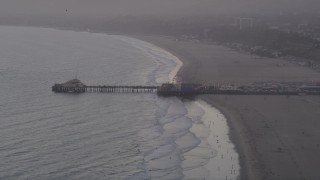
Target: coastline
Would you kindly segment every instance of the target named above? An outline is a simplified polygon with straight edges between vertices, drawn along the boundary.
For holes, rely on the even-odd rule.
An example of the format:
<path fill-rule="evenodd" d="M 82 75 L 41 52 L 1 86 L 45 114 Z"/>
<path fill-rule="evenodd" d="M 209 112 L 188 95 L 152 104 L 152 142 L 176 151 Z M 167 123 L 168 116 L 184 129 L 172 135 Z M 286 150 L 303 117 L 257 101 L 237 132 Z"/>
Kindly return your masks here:
<path fill-rule="evenodd" d="M 230 129 L 226 118 L 223 113 L 205 99 L 200 99 L 200 98 L 195 101 L 182 101 L 188 111 L 187 115 L 193 122 L 189 131 L 199 139 L 200 143 L 188 152 L 181 154 L 184 159 L 182 164 L 184 170 L 183 173 L 186 179 L 239 179 L 242 174 L 239 159 L 240 155 L 232 138 L 230 135 Z M 189 61 L 182 61 L 176 54 L 172 53 L 162 46 L 158 46 L 155 42 L 144 39 L 145 36 L 129 36 L 147 42 L 157 46 L 171 55 L 176 58 L 173 59 L 176 65 L 169 74 L 169 82 L 175 83 L 182 81 L 184 68 L 189 66 L 185 65 Z M 200 108 L 203 113 L 199 113 L 192 114 L 193 110 Z M 171 37 L 159 37 L 165 39 Z M 211 115 L 213 117 L 208 117 L 207 113 Z M 208 132 L 206 134 L 202 131 Z M 154 37 L 153 35 L 148 37 Z M 198 117 L 192 117 L 194 116 L 200 116 Z"/>
<path fill-rule="evenodd" d="M 202 100 L 199 99 L 195 101 L 182 100 L 188 110 L 187 116 L 192 120 L 192 126 L 189 130 L 199 139 L 200 143 L 196 147 L 187 152 L 183 153 L 183 157 L 184 161 L 182 162 L 183 172 L 185 179 L 222 179 L 235 180 L 239 178 L 240 174 L 239 154 L 235 151 L 234 145 L 231 141 L 229 134 L 230 129 L 229 128 L 225 117 L 218 109 L 214 108 L 209 104 Z"/>
<path fill-rule="evenodd" d="M 192 64 L 188 61 L 186 61 L 184 56 L 176 53 L 176 52 L 164 45 L 158 42 L 158 39 L 167 41 L 167 40 L 171 41 L 175 41 L 173 37 L 156 36 L 133 35 L 129 36 L 155 45 L 163 49 L 178 58 L 174 59 L 177 64 L 171 72 L 170 71 L 169 77 L 170 81 L 175 83 L 181 81 L 186 74 L 186 73 L 190 72 L 190 68 Z M 229 114 L 225 111 L 217 104 L 210 101 L 206 98 L 201 97 L 196 101 L 192 101 L 194 102 L 193 106 L 200 106 L 194 104 L 204 104 L 208 107 L 203 107 L 203 110 L 207 108 L 212 108 L 221 112 L 222 114 L 221 116 L 226 118 L 225 120 L 227 123 L 225 129 L 227 132 L 226 136 L 227 136 L 225 140 L 231 140 L 231 147 L 235 149 L 228 149 L 228 151 L 235 151 L 233 155 L 239 156 L 236 158 L 229 162 L 230 163 L 236 160 L 239 164 L 239 170 L 237 178 L 243 179 L 247 179 L 247 173 L 245 169 L 247 169 L 241 159 L 241 154 L 242 150 L 239 146 L 239 139 L 235 138 L 237 134 L 231 130 L 229 119 Z M 193 177 L 196 178 L 195 174 L 199 175 L 205 179 L 210 179 L 209 175 L 204 173 L 203 168 L 208 168 L 206 169 L 210 171 L 209 167 L 213 168 L 213 166 L 208 164 L 216 161 L 216 158 L 210 155 L 210 151 L 214 150 L 211 146 L 207 156 L 208 160 L 206 165 L 201 166 L 199 170 L 193 171 L 192 170 L 190 176 L 193 172 Z M 189 129 L 193 134 L 200 135 L 203 133 L 198 130 L 192 131 L 193 126 Z M 208 140 L 213 139 L 209 135 L 206 137 L 199 137 Z M 237 165 L 232 164 L 232 169 L 236 168 Z M 200 144 L 195 148 L 191 150 L 197 150 Z M 186 104 L 190 109 L 191 104 Z M 215 173 L 219 175 L 223 174 L 219 174 L 215 169 Z M 224 178 L 228 178 L 228 176 L 220 176 Z M 209 133 L 212 134 L 212 131 Z"/>
<path fill-rule="evenodd" d="M 320 98 L 316 96 L 298 96 L 294 97 L 274 96 L 229 96 L 223 95 L 219 96 L 203 95 L 198 97 L 218 109 L 226 116 L 230 132 L 230 136 L 239 155 L 241 170 L 241 179 L 314 179 L 319 176 L 317 168 L 320 164 L 320 145 L 316 143 L 320 136 L 318 130 L 320 127 L 320 123 L 318 123 Z M 178 77 L 184 82 L 193 83 L 208 83 L 219 82 L 244 83 L 258 81 L 320 81 L 320 73 L 314 71 L 291 63 L 280 59 L 261 58 L 257 59 L 249 55 L 238 53 L 224 47 L 193 42 L 183 41 L 177 41 L 172 38 L 152 36 L 132 36 L 134 37 L 154 44 L 170 52 L 179 58 L 183 62 L 183 66 L 178 73 Z"/>
<path fill-rule="evenodd" d="M 188 133 L 176 139 L 175 142 L 182 153 L 180 155 L 182 159 L 181 164 L 182 172 L 184 179 L 238 179 L 240 174 L 239 155 L 235 150 L 234 145 L 231 140 L 229 134 L 229 128 L 225 116 L 218 110 L 200 99 L 192 100 L 180 99 L 179 101 L 186 110 L 187 111 L 183 118 L 186 124 L 190 124 L 187 129 Z M 164 78 L 161 78 L 164 84 L 166 82 L 175 83 L 179 82 L 181 78 L 178 74 L 183 66 L 183 62 L 177 57 L 170 52 L 158 46 L 155 46 L 147 41 L 142 41 L 152 50 L 162 52 L 174 62 L 175 66 L 174 65 L 169 73 L 168 79 L 164 83 Z M 175 124 L 177 120 L 172 122 L 163 124 L 163 130 L 169 130 L 172 128 L 176 129 Z M 151 60 L 155 58 L 150 55 Z"/>

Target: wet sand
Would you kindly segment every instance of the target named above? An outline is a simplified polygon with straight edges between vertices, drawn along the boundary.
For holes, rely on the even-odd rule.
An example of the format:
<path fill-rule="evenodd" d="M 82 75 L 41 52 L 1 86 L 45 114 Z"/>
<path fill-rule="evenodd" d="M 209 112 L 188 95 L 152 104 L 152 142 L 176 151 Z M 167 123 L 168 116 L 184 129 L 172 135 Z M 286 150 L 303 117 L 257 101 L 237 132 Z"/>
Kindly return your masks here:
<path fill-rule="evenodd" d="M 228 124 L 230 128 L 230 136 L 240 155 L 241 175 L 241 179 L 320 179 L 320 173 L 318 169 L 320 166 L 320 123 L 319 119 L 320 115 L 320 96 L 244 96 L 210 95 L 204 95 L 199 97 L 208 103 L 219 109 L 227 118 Z M 183 66 L 177 75 L 185 82 L 206 83 L 210 84 L 219 82 L 244 83 L 256 81 L 320 81 L 320 73 L 288 62 L 280 59 L 258 58 L 250 55 L 242 54 L 220 46 L 204 44 L 199 42 L 176 41 L 174 38 L 151 36 L 139 36 L 138 38 L 149 42 L 159 46 L 169 51 L 175 55 L 183 62 Z"/>

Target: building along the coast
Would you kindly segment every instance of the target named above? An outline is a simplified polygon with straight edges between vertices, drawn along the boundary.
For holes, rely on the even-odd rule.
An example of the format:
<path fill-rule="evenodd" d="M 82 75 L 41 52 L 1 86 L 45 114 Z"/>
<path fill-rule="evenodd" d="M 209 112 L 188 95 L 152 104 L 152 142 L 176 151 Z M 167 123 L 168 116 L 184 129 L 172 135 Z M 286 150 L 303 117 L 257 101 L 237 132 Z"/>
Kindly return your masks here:
<path fill-rule="evenodd" d="M 86 90 L 86 85 L 79 80 L 77 79 L 73 79 L 71 80 L 70 80 L 64 83 L 60 84 L 55 84 L 52 88 L 53 91 L 64 92 L 71 92 L 76 93 L 85 92 Z"/>

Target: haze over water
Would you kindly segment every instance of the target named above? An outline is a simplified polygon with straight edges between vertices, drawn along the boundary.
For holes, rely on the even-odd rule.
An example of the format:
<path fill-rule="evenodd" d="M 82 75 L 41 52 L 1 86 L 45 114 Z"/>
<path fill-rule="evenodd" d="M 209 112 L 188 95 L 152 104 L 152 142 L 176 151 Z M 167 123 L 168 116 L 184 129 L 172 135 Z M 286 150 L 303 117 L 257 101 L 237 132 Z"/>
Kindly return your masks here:
<path fill-rule="evenodd" d="M 101 94 L 97 93 L 73 94 L 52 94 L 50 87 L 55 83 L 60 83 L 71 79 L 76 76 L 87 85 L 106 84 L 153 85 L 170 81 L 168 76 L 177 64 L 176 57 L 167 52 L 148 43 L 126 37 L 38 28 L 14 27 L 0 27 L 0 160 L 0 179 L 176 179 L 180 179 L 184 177 L 185 166 L 192 169 L 200 168 L 206 164 L 210 158 L 214 158 L 218 154 L 204 155 L 207 159 L 192 162 L 191 166 L 183 162 L 185 153 L 201 144 L 210 152 L 211 147 L 202 139 L 196 136 L 196 132 L 191 133 L 189 129 L 193 126 L 195 120 L 199 122 L 205 111 L 198 110 L 200 114 L 193 112 L 191 117 L 185 104 L 176 98 L 160 98 L 153 94 Z"/>

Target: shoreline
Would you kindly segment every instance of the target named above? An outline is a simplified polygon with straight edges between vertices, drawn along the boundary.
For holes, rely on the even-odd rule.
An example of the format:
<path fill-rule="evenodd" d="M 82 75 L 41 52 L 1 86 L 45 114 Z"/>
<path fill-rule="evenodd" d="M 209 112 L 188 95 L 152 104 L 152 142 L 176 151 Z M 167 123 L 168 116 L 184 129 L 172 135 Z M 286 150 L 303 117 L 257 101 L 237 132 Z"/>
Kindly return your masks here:
<path fill-rule="evenodd" d="M 208 158 L 206 163 L 194 169 L 188 170 L 184 168 L 183 175 L 186 173 L 194 178 L 199 178 L 200 176 L 206 179 L 210 179 L 219 177 L 220 179 L 229 178 L 241 179 L 243 168 L 240 164 L 240 158 L 241 156 L 238 150 L 237 146 L 232 137 L 232 133 L 230 133 L 230 126 L 228 121 L 225 115 L 221 110 L 217 108 L 211 103 L 205 99 L 199 98 L 197 100 L 192 100 L 193 104 L 190 105 L 191 102 L 182 102 L 188 110 L 188 117 L 192 119 L 194 118 L 190 117 L 189 110 L 193 108 L 190 106 L 196 106 L 204 111 L 205 114 L 201 116 L 200 120 L 203 124 L 204 128 L 209 129 L 209 135 L 203 138 L 203 132 L 199 131 L 199 127 L 193 121 L 192 126 L 189 130 L 191 134 L 192 133 L 198 138 L 201 143 L 189 151 L 182 154 L 182 157 L 186 158 L 186 156 L 198 156 L 198 158 L 201 158 L 201 150 L 199 151 L 200 146 L 206 146 L 210 146 L 207 151 L 208 155 L 202 155 Z M 182 72 L 186 66 L 184 61 L 180 59 L 180 57 L 171 52 L 155 43 L 144 39 L 139 36 L 129 36 L 152 44 L 159 47 L 160 49 L 165 51 L 176 58 L 173 59 L 176 65 L 170 72 L 169 77 L 170 82 L 176 83 L 183 80 L 183 74 Z M 226 126 L 224 127 L 219 127 L 223 129 L 218 135 L 222 137 L 212 137 L 215 133 L 213 130 L 217 127 L 210 124 L 216 122 L 221 112 L 222 121 L 225 121 L 226 125 L 223 125 L 223 122 L 220 122 L 220 126 Z M 203 116 L 209 112 L 211 114 L 215 114 L 218 116 L 213 119 L 206 118 Z M 182 162 L 186 167 L 190 166 L 195 159 L 191 158 L 190 162 Z M 225 155 L 223 151 L 217 149 L 214 145 L 229 152 Z M 223 160 L 223 156 L 227 155 L 231 155 L 231 159 L 227 160 L 226 157 Z M 225 165 L 224 169 L 220 169 L 219 163 Z M 219 145 L 219 140 L 228 144 L 223 145 L 223 143 Z M 220 139 L 216 142 L 210 142 L 215 139 Z M 215 150 L 217 154 L 216 156 L 212 156 Z M 206 145 L 203 144 L 203 141 L 208 141 Z M 220 161 L 218 156 L 222 156 Z M 231 174 L 226 172 L 231 170 Z M 212 177 L 213 173 L 217 176 Z M 218 168 L 218 170 L 213 170 L 214 168 Z M 163 38 L 169 38 L 167 37 L 160 37 Z M 226 167 L 228 165 L 231 167 Z M 206 173 L 205 171 L 210 171 Z M 234 157 L 232 160 L 232 156 Z M 223 173 L 220 171 L 224 171 Z M 192 152 L 195 151 L 196 153 Z"/>
<path fill-rule="evenodd" d="M 229 135 L 229 128 L 225 116 L 220 111 L 204 101 L 200 99 L 193 101 L 183 101 L 188 110 L 187 116 L 193 121 L 190 131 L 201 141 L 199 145 L 187 152 L 183 153 L 184 160 L 182 163 L 183 173 L 187 179 L 238 179 L 240 176 L 240 172 L 239 155 L 236 151 Z"/>
<path fill-rule="evenodd" d="M 247 179 L 247 174 L 248 174 L 247 170 L 247 166 L 245 162 L 244 163 L 241 157 L 242 157 L 244 153 L 243 152 L 243 148 L 238 146 L 244 146 L 242 145 L 241 144 L 241 140 L 237 139 L 237 133 L 233 132 L 232 129 L 235 129 L 230 121 L 230 114 L 225 111 L 220 105 L 213 102 L 211 102 L 206 98 L 200 97 L 198 99 L 203 101 L 209 105 L 221 112 L 224 117 L 225 115 L 228 128 L 229 138 L 233 145 L 234 143 L 234 148 L 237 153 L 239 157 L 238 158 L 240 168 L 239 177 L 237 178 L 243 179 Z M 184 61 L 182 56 L 180 56 L 167 49 L 160 44 L 151 40 L 147 38 L 150 37 L 155 37 L 153 36 L 128 36 L 131 37 L 136 38 L 140 40 L 145 41 L 160 47 L 167 51 L 173 55 L 176 56 L 178 61 L 181 62 L 181 65 L 176 72 L 175 77 L 180 80 L 182 81 L 183 77 L 187 70 L 186 69 L 186 68 L 191 65 L 187 62 L 189 61 Z M 208 162 L 208 164 L 211 160 L 215 158 L 211 158 Z M 159 37 L 162 38 L 171 38 L 169 37 Z M 198 101 L 193 101 L 196 102 L 200 102 Z M 190 131 L 191 133 L 191 128 L 190 127 Z M 178 64 L 177 66 L 174 68 L 177 68 Z M 194 148 L 194 149 L 198 147 L 198 146 Z M 169 40 L 173 41 L 172 39 Z"/>
<path fill-rule="evenodd" d="M 199 98 L 221 111 L 227 119 L 228 125 L 230 129 L 230 137 L 239 155 L 241 170 L 240 179 L 315 179 L 320 176 L 316 167 L 320 166 L 320 144 L 316 143 L 320 136 L 318 130 L 320 126 L 318 122 L 319 112 L 320 97 L 314 96 L 297 96 L 293 97 L 287 96 L 233 96 L 223 95 L 217 96 L 207 95 L 198 96 Z M 291 63 L 287 61 L 279 59 L 261 58 L 257 59 L 248 55 L 238 53 L 224 47 L 200 43 L 180 41 L 176 41 L 171 38 L 152 36 L 132 36 L 135 38 L 152 43 L 168 51 L 179 58 L 184 63 L 177 75 L 185 82 L 190 83 L 204 83 L 221 82 L 242 83 L 258 81 L 320 81 L 320 73 Z"/>
<path fill-rule="evenodd" d="M 205 101 L 200 99 L 196 100 L 188 101 L 180 100 L 187 112 L 186 116 L 192 123 L 191 127 L 187 131 L 192 134 L 192 136 L 196 138 L 199 143 L 191 149 L 181 154 L 182 161 L 181 162 L 183 176 L 187 179 L 226 179 L 224 178 L 233 179 L 238 179 L 240 175 L 239 155 L 234 148 L 235 146 L 229 135 L 230 130 L 227 124 L 227 121 L 224 115 L 217 109 L 209 104 Z M 156 46 L 158 51 L 162 51 L 170 56 L 175 65 L 171 70 L 168 77 L 170 83 L 176 83 L 180 81 L 180 77 L 179 74 L 184 66 L 183 61 L 170 52 L 157 45 L 147 41 L 142 40 L 139 38 L 133 37 L 136 39 L 149 43 L 153 46 Z M 177 144 L 184 146 L 187 136 L 184 136 L 175 140 Z"/>

